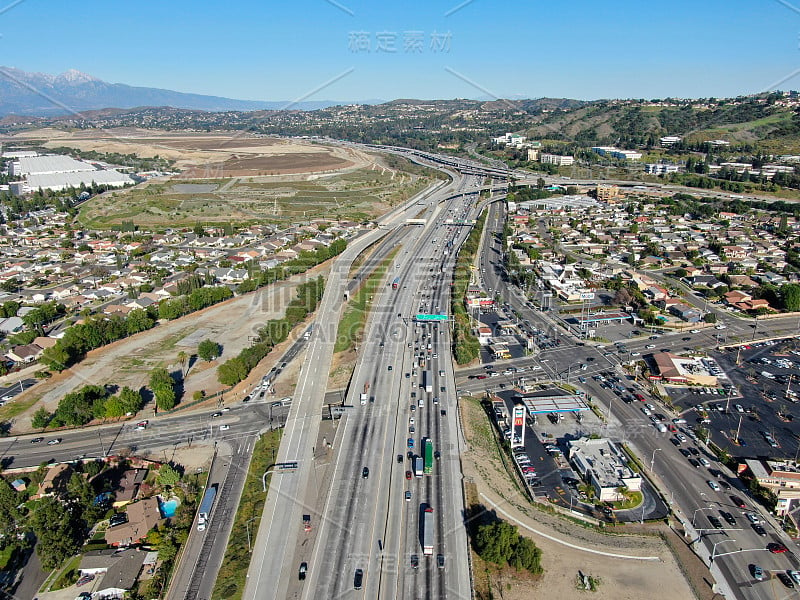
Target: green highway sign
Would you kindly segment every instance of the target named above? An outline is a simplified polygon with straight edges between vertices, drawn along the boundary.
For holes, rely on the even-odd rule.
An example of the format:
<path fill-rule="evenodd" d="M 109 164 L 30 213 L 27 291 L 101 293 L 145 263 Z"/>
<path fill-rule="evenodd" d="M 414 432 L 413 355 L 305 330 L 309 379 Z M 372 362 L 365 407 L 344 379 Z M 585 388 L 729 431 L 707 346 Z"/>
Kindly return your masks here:
<path fill-rule="evenodd" d="M 421 321 L 448 321 L 448 316 L 443 314 L 417 314 L 414 320 Z"/>

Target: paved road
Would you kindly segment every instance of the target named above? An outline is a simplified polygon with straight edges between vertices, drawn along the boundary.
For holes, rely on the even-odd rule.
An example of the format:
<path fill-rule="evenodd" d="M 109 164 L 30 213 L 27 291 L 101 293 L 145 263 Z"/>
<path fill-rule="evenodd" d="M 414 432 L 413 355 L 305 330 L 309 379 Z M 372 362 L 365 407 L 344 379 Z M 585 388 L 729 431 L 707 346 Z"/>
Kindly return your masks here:
<path fill-rule="evenodd" d="M 336 468 L 314 551 L 300 550 L 294 563 L 308 562 L 310 577 L 301 587 L 303 598 L 332 597 L 404 598 L 409 597 L 469 597 L 469 580 L 461 489 L 454 384 L 449 353 L 449 332 L 444 326 L 416 325 L 409 317 L 417 313 L 449 312 L 449 273 L 454 252 L 468 232 L 466 228 L 440 226 L 429 217 L 427 227 L 409 233 L 395 270 L 387 279 L 399 278 L 397 290 L 388 286 L 376 301 L 347 402 L 353 406 L 340 432 Z M 414 470 L 407 456 L 409 438 L 413 440 L 412 454 L 420 455 L 423 440 L 429 438 L 441 458 L 433 465 L 432 474 L 406 479 L 406 471 Z M 433 556 L 424 557 L 421 546 L 421 516 L 427 507 L 433 508 Z M 444 204 L 438 215 L 442 220 L 464 212 L 463 199 Z M 363 592 L 353 590 L 355 569 L 363 570 Z M 358 397 L 368 383 L 368 400 L 362 405 Z M 435 554 L 443 554 L 446 567 L 438 569 Z M 419 568 L 411 568 L 411 555 L 418 555 Z M 431 392 L 421 387 L 423 376 Z"/>
<path fill-rule="evenodd" d="M 415 199 L 402 210 L 395 211 L 381 221 L 387 229 L 377 229 L 351 243 L 335 261 L 328 279 L 324 296 L 318 310 L 319 317 L 306 354 L 305 362 L 300 374 L 278 456 L 278 463 L 297 462 L 297 470 L 273 475 L 262 519 L 264 526 L 260 528 L 244 594 L 247 599 L 286 598 L 291 579 L 296 579 L 295 565 L 287 560 L 296 544 L 301 525 L 301 515 L 309 512 L 307 498 L 313 498 L 317 493 L 313 460 L 314 446 L 317 440 L 322 408 L 340 313 L 344 305 L 343 300 L 349 281 L 350 266 L 355 258 L 367 247 L 388 233 L 389 229 L 401 226 L 407 218 L 415 217 L 420 210 Z M 430 195 L 426 192 L 420 195 L 420 201 Z"/>

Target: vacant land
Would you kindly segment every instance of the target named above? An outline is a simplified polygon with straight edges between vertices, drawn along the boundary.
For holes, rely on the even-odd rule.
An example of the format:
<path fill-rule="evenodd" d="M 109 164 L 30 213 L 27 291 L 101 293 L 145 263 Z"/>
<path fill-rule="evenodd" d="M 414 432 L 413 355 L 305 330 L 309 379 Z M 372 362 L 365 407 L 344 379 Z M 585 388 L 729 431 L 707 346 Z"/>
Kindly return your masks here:
<path fill-rule="evenodd" d="M 479 560 L 475 561 L 476 597 L 514 600 L 535 597 L 574 598 L 585 596 L 597 600 L 690 600 L 694 596 L 671 552 L 659 537 L 636 535 L 608 535 L 585 528 L 531 506 L 529 501 L 512 482 L 503 465 L 492 427 L 478 400 L 471 398 L 462 398 L 460 404 L 467 449 L 462 458 L 465 480 L 470 483 L 467 488 L 468 501 L 471 506 L 481 505 L 492 511 L 489 500 L 498 507 L 497 516 L 515 524 L 522 523 L 555 539 L 550 539 L 519 526 L 519 533 L 531 537 L 543 552 L 542 563 L 545 573 L 538 579 L 525 573 L 519 574 L 508 567 L 501 569 Z M 579 592 L 576 587 L 578 571 L 599 580 L 597 592 Z M 603 553 L 641 557 L 650 556 L 659 558 L 653 561 L 618 558 Z M 590 552 L 562 544 L 558 540 L 600 553 Z"/>
<path fill-rule="evenodd" d="M 258 137 L 241 132 L 211 134 L 160 132 L 131 129 L 92 131 L 65 131 L 46 129 L 20 134 L 14 138 L 35 141 L 46 147 L 70 147 L 83 151 L 110 152 L 153 158 L 158 157 L 174 161 L 176 174 L 149 180 L 131 189 L 107 192 L 82 206 L 79 221 L 86 228 L 107 228 L 130 220 L 142 228 L 157 228 L 229 222 L 239 223 L 288 222 L 323 217 L 342 220 L 363 221 L 379 216 L 425 187 L 432 175 L 419 167 L 396 157 L 367 153 L 353 148 L 325 145 L 307 140 Z"/>
<path fill-rule="evenodd" d="M 137 389 L 148 384 L 151 369 L 164 365 L 180 379 L 181 365 L 177 355 L 182 351 L 190 355 L 196 352 L 198 342 L 209 338 L 222 344 L 223 354 L 217 361 L 205 362 L 193 359 L 184 380 L 183 401 L 189 401 L 195 391 L 201 390 L 209 395 L 224 388 L 217 380 L 216 368 L 218 364 L 238 354 L 267 320 L 284 316 L 286 305 L 294 298 L 296 286 L 307 279 L 326 274 L 328 266 L 324 265 L 289 280 L 265 287 L 255 292 L 234 298 L 183 318 L 161 324 L 154 328 L 91 352 L 80 363 L 21 394 L 18 399 L 0 408 L 0 419 L 11 419 L 13 433 L 30 430 L 30 416 L 39 405 L 53 411 L 63 396 L 87 384 L 127 386 Z M 265 362 L 275 361 L 280 352 L 278 348 Z M 24 407 L 23 412 L 15 407 Z"/>

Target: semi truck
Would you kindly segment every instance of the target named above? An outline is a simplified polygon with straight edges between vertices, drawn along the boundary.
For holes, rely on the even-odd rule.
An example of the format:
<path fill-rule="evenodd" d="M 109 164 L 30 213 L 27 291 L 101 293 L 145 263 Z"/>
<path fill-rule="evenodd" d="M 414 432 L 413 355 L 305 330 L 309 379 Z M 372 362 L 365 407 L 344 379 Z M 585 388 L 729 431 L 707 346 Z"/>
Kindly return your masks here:
<path fill-rule="evenodd" d="M 427 393 L 432 393 L 433 389 L 432 380 L 430 371 L 426 370 L 422 372 L 422 386 Z"/>
<path fill-rule="evenodd" d="M 414 471 L 415 477 L 420 478 L 423 476 L 424 470 L 424 462 L 422 457 L 416 456 L 414 459 Z"/>
<path fill-rule="evenodd" d="M 217 486 L 214 484 L 206 489 L 198 512 L 197 529 L 199 531 L 204 531 L 210 519 L 211 510 L 212 510 L 217 491 Z"/>
<path fill-rule="evenodd" d="M 432 507 L 429 506 L 424 509 L 423 517 L 422 538 L 423 554 L 430 557 L 433 553 L 434 547 L 434 512 Z"/>

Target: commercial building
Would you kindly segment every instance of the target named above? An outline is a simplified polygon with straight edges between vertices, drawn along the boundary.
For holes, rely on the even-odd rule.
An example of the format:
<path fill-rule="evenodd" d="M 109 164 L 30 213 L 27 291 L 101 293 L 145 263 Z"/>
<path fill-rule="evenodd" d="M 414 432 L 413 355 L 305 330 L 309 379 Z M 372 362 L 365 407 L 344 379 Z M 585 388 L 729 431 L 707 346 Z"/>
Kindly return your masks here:
<path fill-rule="evenodd" d="M 608 439 L 602 438 L 596 439 L 582 438 L 568 441 L 568 457 L 576 471 L 585 482 L 593 486 L 598 501 L 620 501 L 624 499 L 623 489 L 632 492 L 641 491 L 642 477 L 628 466 L 628 459 L 615 443 Z"/>
<path fill-rule="evenodd" d="M 678 356 L 668 352 L 661 352 L 652 354 L 653 372 L 649 378 L 668 382 L 699 385 L 709 387 L 716 387 L 718 382 L 717 377 L 711 373 L 702 359 L 698 358 Z"/>
<path fill-rule="evenodd" d="M 8 167 L 9 176 L 24 178 L 19 182 L 10 182 L 10 191 L 17 195 L 21 195 L 33 192 L 40 189 L 44 190 L 59 191 L 69 188 L 78 188 L 82 185 L 100 185 L 118 187 L 134 184 L 134 180 L 129 176 L 112 169 L 97 168 L 92 164 L 61 155 L 46 155 L 42 156 L 22 156 L 10 163 Z"/>
<path fill-rule="evenodd" d="M 610 202 L 620 198 L 619 187 L 616 185 L 598 184 L 596 190 L 596 197 L 598 201 L 605 202 Z"/>
<path fill-rule="evenodd" d="M 781 515 L 797 508 L 800 501 L 800 469 L 795 461 L 777 461 L 750 459 L 746 459 L 744 464 L 759 484 L 775 493 L 778 499 L 776 506 L 776 514 Z"/>
<path fill-rule="evenodd" d="M 679 166 L 670 164 L 654 164 L 650 163 L 645 165 L 645 172 L 649 174 L 660 175 L 679 172 Z"/>
<path fill-rule="evenodd" d="M 574 157 L 565 155 L 559 155 L 544 153 L 540 154 L 540 162 L 543 164 L 553 164 L 559 166 L 568 166 L 574 164 Z"/>
<path fill-rule="evenodd" d="M 609 156 L 609 157 L 621 160 L 631 160 L 633 161 L 642 159 L 642 154 L 636 151 L 619 149 L 615 147 L 602 146 L 592 147 L 592 151 L 602 156 Z"/>

